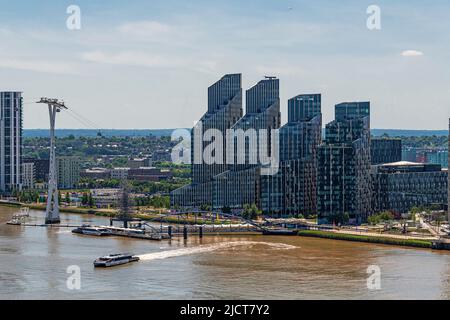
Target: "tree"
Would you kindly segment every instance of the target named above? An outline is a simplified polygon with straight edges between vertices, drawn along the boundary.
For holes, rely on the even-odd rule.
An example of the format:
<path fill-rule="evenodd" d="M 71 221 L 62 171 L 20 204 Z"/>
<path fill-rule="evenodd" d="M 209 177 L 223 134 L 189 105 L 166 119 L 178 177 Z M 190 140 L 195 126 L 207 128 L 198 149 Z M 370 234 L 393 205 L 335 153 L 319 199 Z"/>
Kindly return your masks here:
<path fill-rule="evenodd" d="M 350 216 L 348 212 L 344 212 L 343 216 L 342 214 L 341 224 L 347 224 L 349 222 L 350 218 Z"/>
<path fill-rule="evenodd" d="M 369 224 L 374 225 L 378 224 L 382 222 L 387 222 L 395 219 L 392 213 L 388 211 L 384 211 L 377 214 L 369 216 L 368 218 L 368 222 Z"/>
<path fill-rule="evenodd" d="M 350 217 L 348 212 L 345 212 L 341 214 L 335 214 L 331 215 L 330 220 L 335 224 L 347 224 L 349 221 Z"/>
<path fill-rule="evenodd" d="M 91 193 L 89 193 L 88 198 L 88 204 L 90 208 L 93 208 L 95 204 L 94 201 L 94 200 Z"/>
<path fill-rule="evenodd" d="M 231 213 L 231 208 L 227 206 L 224 206 L 222 209 L 222 213 L 229 214 Z"/>
<path fill-rule="evenodd" d="M 388 211 L 384 211 L 379 214 L 381 220 L 384 221 L 389 221 L 394 220 L 394 217 L 392 213 Z"/>
<path fill-rule="evenodd" d="M 253 220 L 257 218 L 258 216 L 262 214 L 262 213 L 255 204 L 250 205 L 246 204 L 245 206 L 244 204 L 244 210 L 242 214 L 242 216 L 244 219 Z"/>
<path fill-rule="evenodd" d="M 70 194 L 71 193 L 67 192 L 65 197 L 65 201 L 69 206 L 71 202 Z"/>
<path fill-rule="evenodd" d="M 156 208 L 169 208 L 170 206 L 170 197 L 166 196 L 155 196 L 151 198 L 149 202 L 149 205 Z"/>
<path fill-rule="evenodd" d="M 84 192 L 82 196 L 81 202 L 83 206 L 87 206 L 89 201 L 89 200 L 88 196 L 86 192 Z"/>
<path fill-rule="evenodd" d="M 378 215 L 372 215 L 368 217 L 368 223 L 372 225 L 376 225 L 376 224 L 380 223 L 380 219 Z"/>
<path fill-rule="evenodd" d="M 200 206 L 200 210 L 203 211 L 209 211 L 211 210 L 211 206 L 209 205 L 204 204 Z"/>

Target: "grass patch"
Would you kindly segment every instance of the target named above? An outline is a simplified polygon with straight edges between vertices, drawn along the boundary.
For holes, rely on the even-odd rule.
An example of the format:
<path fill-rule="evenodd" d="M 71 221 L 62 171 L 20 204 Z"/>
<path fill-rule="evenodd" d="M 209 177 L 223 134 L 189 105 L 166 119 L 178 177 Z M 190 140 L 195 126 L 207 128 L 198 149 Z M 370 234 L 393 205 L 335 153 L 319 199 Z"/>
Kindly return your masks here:
<path fill-rule="evenodd" d="M 190 216 L 187 220 L 183 218 L 179 219 L 174 216 L 165 216 L 161 217 L 157 214 L 134 213 L 130 216 L 146 221 L 161 222 L 176 224 L 184 224 L 193 225 L 197 224 L 212 225 L 228 225 L 236 222 L 228 221 L 230 220 L 224 221 L 216 220 L 212 221 L 208 219 L 203 219 L 199 217 L 195 218 L 194 216 Z M 64 213 L 85 214 L 90 214 L 103 217 L 116 217 L 118 213 L 112 210 L 108 211 L 100 209 L 91 208 L 71 207 L 60 207 L 59 210 Z M 19 207 L 22 205 L 28 207 L 33 210 L 39 210 L 46 211 L 46 204 L 36 204 L 4 203 L 0 203 L 0 205 L 12 207 Z"/>
<path fill-rule="evenodd" d="M 414 247 L 425 248 L 432 248 L 432 241 L 413 239 L 400 239 L 384 237 L 378 237 L 363 235 L 359 235 L 336 233 L 323 231 L 313 230 L 301 230 L 297 232 L 299 236 L 315 237 L 320 238 L 339 240 L 351 241 L 372 243 L 393 245 Z"/>

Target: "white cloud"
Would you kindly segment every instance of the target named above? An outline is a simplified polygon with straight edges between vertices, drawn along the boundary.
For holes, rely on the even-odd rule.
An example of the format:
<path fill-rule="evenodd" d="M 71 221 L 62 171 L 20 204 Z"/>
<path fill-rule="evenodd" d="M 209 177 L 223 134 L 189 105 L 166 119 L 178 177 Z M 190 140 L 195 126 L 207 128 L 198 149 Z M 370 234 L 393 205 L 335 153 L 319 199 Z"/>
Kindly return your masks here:
<path fill-rule="evenodd" d="M 14 69 L 19 70 L 48 73 L 59 74 L 76 75 L 81 73 L 74 66 L 64 62 L 51 61 L 39 60 L 32 60 L 12 58 L 0 58 L 0 68 Z"/>
<path fill-rule="evenodd" d="M 194 26 L 190 25 L 171 25 L 162 23 L 155 21 L 137 21 L 135 22 L 129 22 L 118 26 L 116 29 L 119 35 L 120 36 L 127 40 L 152 43 L 161 43 L 173 46 L 195 46 L 196 40 L 201 34 L 200 30 Z"/>
<path fill-rule="evenodd" d="M 3 36 L 9 36 L 13 35 L 13 33 L 10 29 L 6 28 L 0 28 L 0 35 Z"/>
<path fill-rule="evenodd" d="M 136 67 L 157 68 L 185 68 L 204 73 L 216 73 L 218 65 L 215 61 L 205 59 L 198 61 L 195 59 L 191 59 L 187 57 L 180 58 L 167 56 L 153 55 L 141 52 L 127 51 L 115 53 L 106 53 L 102 51 L 93 51 L 89 52 L 86 52 L 82 54 L 83 61 L 105 64 Z"/>
<path fill-rule="evenodd" d="M 404 57 L 414 57 L 423 56 L 424 54 L 423 52 L 414 50 L 407 50 L 405 51 L 404 51 L 400 54 Z"/>
<path fill-rule="evenodd" d="M 132 66 L 155 67 L 168 67 L 177 66 L 181 64 L 182 62 L 176 59 L 174 59 L 137 52 L 128 51 L 110 54 L 99 51 L 93 51 L 91 52 L 87 52 L 82 54 L 82 59 L 86 61 L 99 63 L 119 65 Z"/>
<path fill-rule="evenodd" d="M 169 25 L 160 23 L 155 21 L 140 21 L 138 22 L 134 22 L 126 23 L 118 27 L 118 31 L 124 34 L 129 35 L 144 37 L 159 37 L 162 35 L 167 35 L 173 30 Z"/>
<path fill-rule="evenodd" d="M 294 66 L 264 66 L 260 65 L 255 68 L 256 72 L 262 75 L 275 76 L 294 76 L 303 74 L 305 72 L 300 67 Z"/>

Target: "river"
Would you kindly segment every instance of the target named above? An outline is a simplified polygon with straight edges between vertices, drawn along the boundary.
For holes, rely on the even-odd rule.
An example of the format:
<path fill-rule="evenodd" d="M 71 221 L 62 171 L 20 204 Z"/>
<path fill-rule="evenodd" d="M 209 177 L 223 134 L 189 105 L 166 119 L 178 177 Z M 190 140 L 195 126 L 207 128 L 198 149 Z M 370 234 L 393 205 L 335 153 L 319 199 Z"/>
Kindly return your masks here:
<path fill-rule="evenodd" d="M 0 299 L 450 299 L 450 252 L 446 252 L 381 245 L 288 236 L 206 236 L 202 239 L 192 236 L 187 241 L 177 238 L 160 242 L 114 237 L 94 237 L 72 234 L 70 229 L 58 228 L 9 226 L 5 224 L 18 209 L 0 206 Z M 113 268 L 94 269 L 92 262 L 96 257 L 116 252 L 131 252 L 141 256 L 140 262 Z M 64 213 L 61 217 L 63 223 L 79 224 L 86 223 L 101 225 L 108 224 L 108 219 L 96 216 Z M 380 288 L 367 288 L 367 268 L 372 265 L 380 269 Z M 80 269 L 80 289 L 69 289 L 66 283 L 71 274 L 67 272 L 70 265 Z M 31 210 L 29 222 L 43 223 L 44 212 Z"/>

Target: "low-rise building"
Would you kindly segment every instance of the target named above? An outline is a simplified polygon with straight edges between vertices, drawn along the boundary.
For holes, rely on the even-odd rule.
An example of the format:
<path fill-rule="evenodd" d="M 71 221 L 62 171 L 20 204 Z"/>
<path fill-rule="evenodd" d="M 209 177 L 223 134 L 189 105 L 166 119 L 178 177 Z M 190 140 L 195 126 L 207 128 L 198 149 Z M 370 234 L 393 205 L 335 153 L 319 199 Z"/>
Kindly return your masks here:
<path fill-rule="evenodd" d="M 448 183 L 448 170 L 442 170 L 440 165 L 432 164 L 426 164 L 402 161 L 398 162 L 380 165 L 372 167 L 372 176 L 374 195 L 373 201 L 376 212 L 388 210 L 399 213 L 407 213 L 413 207 L 437 205 L 443 208 L 447 202 L 448 197 L 447 193 Z"/>
<path fill-rule="evenodd" d="M 167 170 L 159 169 L 151 167 L 141 167 L 137 169 L 135 169 L 131 168 L 128 172 L 128 179 L 130 180 L 143 181 L 158 181 L 169 180 L 171 179 L 173 175 L 171 171 Z"/>
<path fill-rule="evenodd" d="M 111 174 L 111 170 L 104 168 L 92 168 L 90 169 L 86 169 L 81 171 L 80 176 L 82 178 L 86 178 L 98 180 L 96 179 L 109 179 Z"/>
<path fill-rule="evenodd" d="M 123 180 L 128 178 L 128 170 L 129 172 L 130 168 L 124 168 L 120 167 L 118 168 L 114 168 L 110 170 L 110 175 L 111 179 Z"/>
<path fill-rule="evenodd" d="M 150 158 L 129 158 L 127 162 L 127 167 L 129 167 L 131 169 L 137 169 L 143 167 L 150 167 L 152 164 L 152 162 Z"/>
<path fill-rule="evenodd" d="M 426 161 L 427 163 L 438 164 L 442 166 L 444 168 L 448 168 L 449 166 L 448 160 L 449 156 L 448 150 L 437 149 L 439 150 L 434 150 L 427 153 L 426 154 Z"/>
<path fill-rule="evenodd" d="M 90 192 L 95 205 L 98 208 L 106 208 L 113 207 L 117 206 L 117 205 L 122 193 L 122 189 L 113 188 L 111 189 L 91 189 Z"/>
<path fill-rule="evenodd" d="M 413 162 L 417 162 L 417 148 L 411 147 L 405 147 L 403 148 L 402 149 L 402 161 Z"/>
<path fill-rule="evenodd" d="M 170 150 L 166 150 L 160 149 L 162 150 L 156 150 L 152 155 L 152 159 L 154 162 L 158 161 L 167 162 L 171 162 L 172 160 L 171 156 L 171 152 Z"/>

